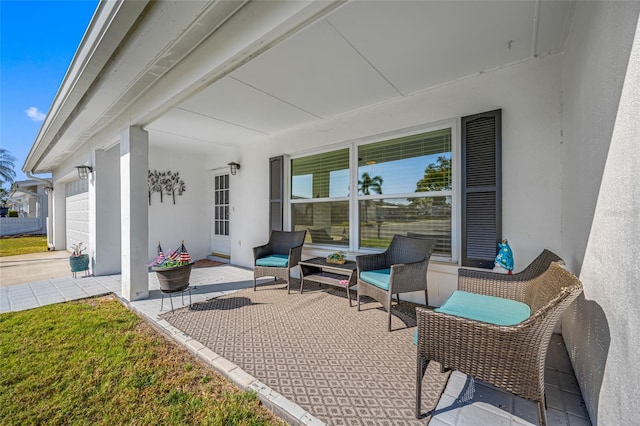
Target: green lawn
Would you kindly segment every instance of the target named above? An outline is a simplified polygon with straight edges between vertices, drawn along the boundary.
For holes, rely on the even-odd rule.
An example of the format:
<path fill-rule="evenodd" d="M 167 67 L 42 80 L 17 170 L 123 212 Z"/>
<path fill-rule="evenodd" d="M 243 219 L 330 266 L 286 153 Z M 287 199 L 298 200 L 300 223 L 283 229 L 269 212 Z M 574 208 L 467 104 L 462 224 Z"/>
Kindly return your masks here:
<path fill-rule="evenodd" d="M 107 296 L 0 315 L 0 417 L 3 425 L 44 424 L 104 424 L 139 424 L 280 425 L 284 423 L 261 405 L 255 394 L 241 391 L 228 381 L 184 350 L 157 333 L 144 321 L 128 310 L 112 297 Z"/>
<path fill-rule="evenodd" d="M 9 256 L 23 254 L 42 252 L 47 252 L 47 240 L 46 236 L 28 236 L 26 237 L 8 237 L 0 238 L 0 257 L 5 256 Z"/>

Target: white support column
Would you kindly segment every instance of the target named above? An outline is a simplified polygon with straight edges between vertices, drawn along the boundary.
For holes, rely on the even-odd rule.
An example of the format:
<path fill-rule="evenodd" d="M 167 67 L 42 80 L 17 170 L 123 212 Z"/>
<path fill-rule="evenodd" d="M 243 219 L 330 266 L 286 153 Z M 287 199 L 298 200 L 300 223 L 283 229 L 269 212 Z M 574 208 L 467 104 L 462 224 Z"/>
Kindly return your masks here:
<path fill-rule="evenodd" d="M 47 193 L 46 198 L 47 207 L 46 222 L 46 226 L 47 242 L 48 250 L 55 249 L 54 238 L 54 211 L 53 206 L 54 200 L 53 183 L 50 188 L 45 192 Z"/>
<path fill-rule="evenodd" d="M 52 210 L 49 214 L 53 214 L 52 240 L 55 250 L 66 250 L 66 237 L 65 233 L 66 225 L 66 194 L 65 190 L 66 186 L 64 183 L 54 182 L 53 187 L 54 187 L 53 196 Z"/>
<path fill-rule="evenodd" d="M 148 133 L 139 127 L 130 127 L 121 132 L 120 149 L 120 177 L 121 199 L 122 290 L 122 296 L 130 301 L 146 298 L 149 292 L 147 262 L 148 264 L 148 201 L 147 196 L 148 160 Z"/>
<path fill-rule="evenodd" d="M 92 157 L 93 170 L 89 184 L 89 242 L 92 274 L 98 276 L 119 273 L 121 269 L 121 217 L 119 213 L 121 209 L 119 169 L 120 165 L 120 150 L 116 147 L 108 151 L 100 150 L 94 151 Z"/>

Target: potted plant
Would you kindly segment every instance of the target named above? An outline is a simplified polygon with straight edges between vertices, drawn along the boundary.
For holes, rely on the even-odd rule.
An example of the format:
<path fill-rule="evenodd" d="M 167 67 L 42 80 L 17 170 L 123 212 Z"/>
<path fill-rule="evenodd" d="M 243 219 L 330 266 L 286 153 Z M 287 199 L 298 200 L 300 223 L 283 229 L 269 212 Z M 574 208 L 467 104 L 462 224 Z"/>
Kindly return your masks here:
<path fill-rule="evenodd" d="M 342 251 L 340 251 L 329 254 L 326 259 L 327 263 L 340 264 L 345 264 L 346 262 L 346 253 Z"/>
<path fill-rule="evenodd" d="M 150 265 L 152 270 L 156 272 L 162 292 L 168 293 L 182 291 L 188 287 L 190 275 L 193 263 L 184 245 L 184 240 L 179 249 L 169 253 L 167 256 L 164 255 L 159 242 L 158 249 L 158 256 L 154 262 Z"/>
<path fill-rule="evenodd" d="M 72 253 L 69 259 L 71 270 L 75 279 L 77 273 L 75 272 L 88 271 L 89 267 L 89 254 L 83 254 L 84 249 L 85 251 L 84 243 L 80 242 L 79 243 L 72 245 Z"/>

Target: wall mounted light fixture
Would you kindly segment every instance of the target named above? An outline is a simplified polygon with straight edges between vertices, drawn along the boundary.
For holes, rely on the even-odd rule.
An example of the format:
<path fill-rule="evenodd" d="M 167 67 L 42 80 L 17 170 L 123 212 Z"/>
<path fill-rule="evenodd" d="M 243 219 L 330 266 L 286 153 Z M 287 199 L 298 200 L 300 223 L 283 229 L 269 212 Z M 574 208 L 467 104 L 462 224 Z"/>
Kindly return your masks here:
<path fill-rule="evenodd" d="M 227 164 L 231 167 L 230 168 L 231 175 L 236 175 L 237 172 L 240 168 L 240 164 L 236 162 L 231 162 Z"/>
<path fill-rule="evenodd" d="M 50 186 L 46 186 L 45 188 L 44 186 L 44 190 L 45 194 L 49 194 L 53 192 L 54 188 Z"/>
<path fill-rule="evenodd" d="M 79 179 L 83 180 L 87 179 L 89 175 L 92 171 L 92 167 L 84 165 L 80 165 L 82 166 L 78 166 L 74 167 L 77 169 Z"/>

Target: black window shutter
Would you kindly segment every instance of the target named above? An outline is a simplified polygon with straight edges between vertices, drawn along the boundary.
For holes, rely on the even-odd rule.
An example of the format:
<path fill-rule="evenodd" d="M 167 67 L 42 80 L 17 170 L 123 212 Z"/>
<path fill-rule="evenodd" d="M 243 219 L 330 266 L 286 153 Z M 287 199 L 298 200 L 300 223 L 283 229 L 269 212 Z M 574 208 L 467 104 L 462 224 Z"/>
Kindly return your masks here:
<path fill-rule="evenodd" d="M 283 211 L 284 201 L 283 199 L 284 159 L 283 155 L 278 157 L 274 157 L 269 159 L 270 188 L 269 192 L 270 220 L 270 230 L 283 231 Z"/>
<path fill-rule="evenodd" d="M 501 109 L 461 118 L 462 136 L 462 266 L 485 268 L 493 268 L 498 249 L 497 244 L 501 239 L 501 221 L 502 217 L 501 200 L 502 196 L 501 185 Z"/>

